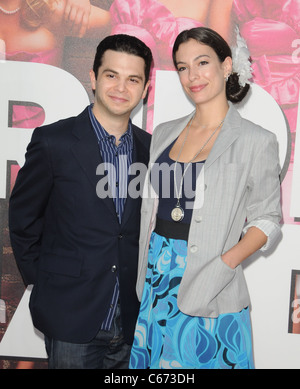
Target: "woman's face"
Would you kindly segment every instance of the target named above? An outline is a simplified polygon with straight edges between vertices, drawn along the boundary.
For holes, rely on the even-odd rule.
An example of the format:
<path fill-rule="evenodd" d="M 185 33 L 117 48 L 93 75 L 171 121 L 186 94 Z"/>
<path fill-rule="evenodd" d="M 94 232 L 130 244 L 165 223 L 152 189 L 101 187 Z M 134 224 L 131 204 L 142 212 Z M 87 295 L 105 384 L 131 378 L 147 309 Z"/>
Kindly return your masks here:
<path fill-rule="evenodd" d="M 210 47 L 200 43 L 192 38 L 190 40 L 180 45 L 176 55 L 177 70 L 179 75 L 180 81 L 186 93 L 193 100 L 195 104 L 202 104 L 214 101 L 226 99 L 226 83 L 225 79 L 227 75 L 231 73 L 232 67 L 232 60 L 228 56 L 222 64 L 214 50 Z"/>

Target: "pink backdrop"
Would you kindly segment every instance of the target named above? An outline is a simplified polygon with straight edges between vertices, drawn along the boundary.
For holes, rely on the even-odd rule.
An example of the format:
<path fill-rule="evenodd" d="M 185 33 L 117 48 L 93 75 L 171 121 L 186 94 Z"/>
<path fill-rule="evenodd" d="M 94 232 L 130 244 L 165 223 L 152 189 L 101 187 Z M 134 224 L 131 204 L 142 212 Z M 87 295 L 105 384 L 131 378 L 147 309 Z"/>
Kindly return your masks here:
<path fill-rule="evenodd" d="M 49 11 L 48 22 L 31 29 L 22 25 L 22 16 L 20 11 L 9 17 L 0 12 L 0 75 L 0 118 L 0 186 L 0 247 L 0 342 L 0 369 L 27 368 L 46 368 L 46 363 L 34 350 L 17 354 L 6 344 L 12 344 L 14 336 L 8 332 L 25 290 L 14 260 L 9 238 L 7 210 L 9 196 L 33 129 L 45 122 L 78 113 L 92 98 L 89 82 L 89 74 L 97 44 L 106 34 L 123 33 L 135 35 L 145 42 L 152 49 L 155 61 L 151 77 L 151 87 L 147 105 L 142 108 L 142 114 L 136 118 L 146 131 L 152 132 L 155 120 L 155 114 L 160 95 L 158 79 L 174 71 L 171 60 L 171 49 L 177 34 L 184 29 L 204 25 L 215 29 L 234 46 L 235 39 L 235 25 L 239 26 L 241 35 L 246 41 L 253 63 L 253 84 L 266 94 L 266 102 L 273 100 L 277 111 L 284 119 L 285 130 L 279 129 L 278 141 L 282 143 L 282 183 L 283 237 L 276 252 L 272 253 L 269 258 L 252 259 L 245 269 L 250 283 L 249 289 L 253 296 L 253 320 L 255 357 L 259 367 L 273 368 L 282 366 L 300 368 L 300 362 L 295 362 L 300 336 L 300 293 L 299 288 L 300 260 L 297 256 L 300 227 L 300 218 L 298 192 L 300 148 L 296 142 L 300 81 L 300 0 L 211 0 L 201 1 L 186 0 L 182 6 L 175 6 L 175 1 L 141 0 L 100 0 L 92 2 L 90 30 L 81 38 L 69 35 L 63 21 L 57 27 L 57 19 L 53 22 Z M 38 77 L 33 64 L 52 65 L 43 69 L 43 79 L 52 85 L 44 89 L 43 81 L 33 87 L 39 89 L 38 98 L 34 101 L 34 92 L 28 85 L 28 74 L 32 71 Z M 78 107 L 74 105 L 74 96 L 68 91 L 67 82 L 78 83 Z M 256 113 L 263 120 L 274 115 L 273 109 L 267 110 L 259 103 Z M 282 357 L 274 357 L 271 347 L 262 347 L 261 341 L 271 346 L 273 340 L 278 343 Z M 66 88 L 53 87 L 59 81 L 52 67 L 60 69 L 59 77 L 66 81 Z M 272 313 L 280 323 L 273 327 L 275 335 L 266 328 L 266 318 L 269 319 L 267 327 L 272 327 Z M 63 89 L 65 94 L 64 104 L 58 108 L 55 101 Z M 52 90 L 51 99 L 46 101 L 47 90 Z M 3 74 L 15 74 L 12 79 L 4 78 Z M 8 2 L 0 1 L 4 9 Z M 50 116 L 51 104 L 55 113 Z M 62 0 L 61 7 L 66 3 Z"/>

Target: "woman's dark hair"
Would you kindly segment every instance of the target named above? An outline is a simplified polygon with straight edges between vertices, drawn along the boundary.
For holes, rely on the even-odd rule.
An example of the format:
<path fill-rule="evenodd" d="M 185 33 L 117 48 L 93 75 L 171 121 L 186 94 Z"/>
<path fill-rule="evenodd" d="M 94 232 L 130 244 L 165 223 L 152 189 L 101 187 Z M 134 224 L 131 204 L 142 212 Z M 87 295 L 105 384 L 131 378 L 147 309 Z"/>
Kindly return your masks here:
<path fill-rule="evenodd" d="M 97 79 L 98 70 L 102 63 L 102 59 L 105 51 L 110 50 L 121 52 L 134 55 L 143 58 L 145 63 L 145 84 L 149 79 L 150 72 L 152 61 L 152 54 L 150 49 L 139 39 L 133 36 L 122 34 L 108 36 L 101 41 L 98 45 L 94 61 L 93 70 Z"/>
<path fill-rule="evenodd" d="M 230 48 L 226 41 L 216 32 L 210 28 L 202 27 L 198 27 L 188 30 L 182 31 L 177 37 L 174 44 L 172 54 L 173 58 L 173 62 L 176 68 L 176 54 L 181 44 L 193 39 L 202 44 L 206 45 L 210 47 L 214 50 L 222 64 L 227 57 L 232 57 L 232 53 Z M 226 96 L 228 100 L 234 103 L 240 102 L 246 95 L 250 87 L 249 84 L 242 86 L 239 83 L 239 77 L 237 73 L 232 73 L 229 77 L 226 86 Z"/>

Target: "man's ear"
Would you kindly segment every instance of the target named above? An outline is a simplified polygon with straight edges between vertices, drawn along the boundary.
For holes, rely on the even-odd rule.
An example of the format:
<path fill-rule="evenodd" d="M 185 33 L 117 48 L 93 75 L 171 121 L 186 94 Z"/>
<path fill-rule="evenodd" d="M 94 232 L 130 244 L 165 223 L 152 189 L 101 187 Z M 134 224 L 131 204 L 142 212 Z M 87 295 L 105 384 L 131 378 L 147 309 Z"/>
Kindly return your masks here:
<path fill-rule="evenodd" d="M 148 89 L 150 85 L 150 81 L 151 82 L 149 79 L 148 81 L 145 85 L 144 90 L 142 95 L 142 99 L 144 99 L 147 95 Z"/>
<path fill-rule="evenodd" d="M 92 90 L 94 91 L 96 88 L 96 78 L 95 74 L 93 70 L 90 70 L 89 75 L 90 73 L 90 78 Z"/>

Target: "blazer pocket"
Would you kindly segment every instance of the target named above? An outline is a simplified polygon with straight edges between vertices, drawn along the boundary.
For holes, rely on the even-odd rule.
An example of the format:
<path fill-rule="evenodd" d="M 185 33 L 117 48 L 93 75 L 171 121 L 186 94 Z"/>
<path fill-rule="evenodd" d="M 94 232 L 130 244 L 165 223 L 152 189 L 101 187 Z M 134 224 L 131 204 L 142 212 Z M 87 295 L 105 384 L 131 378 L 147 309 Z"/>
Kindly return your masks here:
<path fill-rule="evenodd" d="M 60 255 L 52 253 L 46 253 L 42 254 L 41 253 L 39 269 L 47 272 L 73 277 L 79 277 L 81 273 L 82 266 L 83 260 L 75 256 L 70 256 Z"/>
<path fill-rule="evenodd" d="M 206 302 L 208 303 L 214 300 L 219 294 L 233 279 L 236 273 L 236 270 L 231 268 L 225 264 L 220 255 L 207 263 L 202 269 L 198 275 L 202 282 L 198 283 L 203 287 L 203 294 L 206 298 Z"/>
<path fill-rule="evenodd" d="M 220 256 L 217 256 L 204 265 L 202 269 L 197 273 L 194 274 L 192 279 L 189 280 L 189 283 L 184 285 L 184 288 L 179 288 L 178 301 L 178 305 L 181 310 L 187 314 L 194 316 L 212 317 L 216 317 L 219 315 L 218 296 L 233 280 L 236 273 L 236 269 L 233 269 L 226 265 Z"/>

